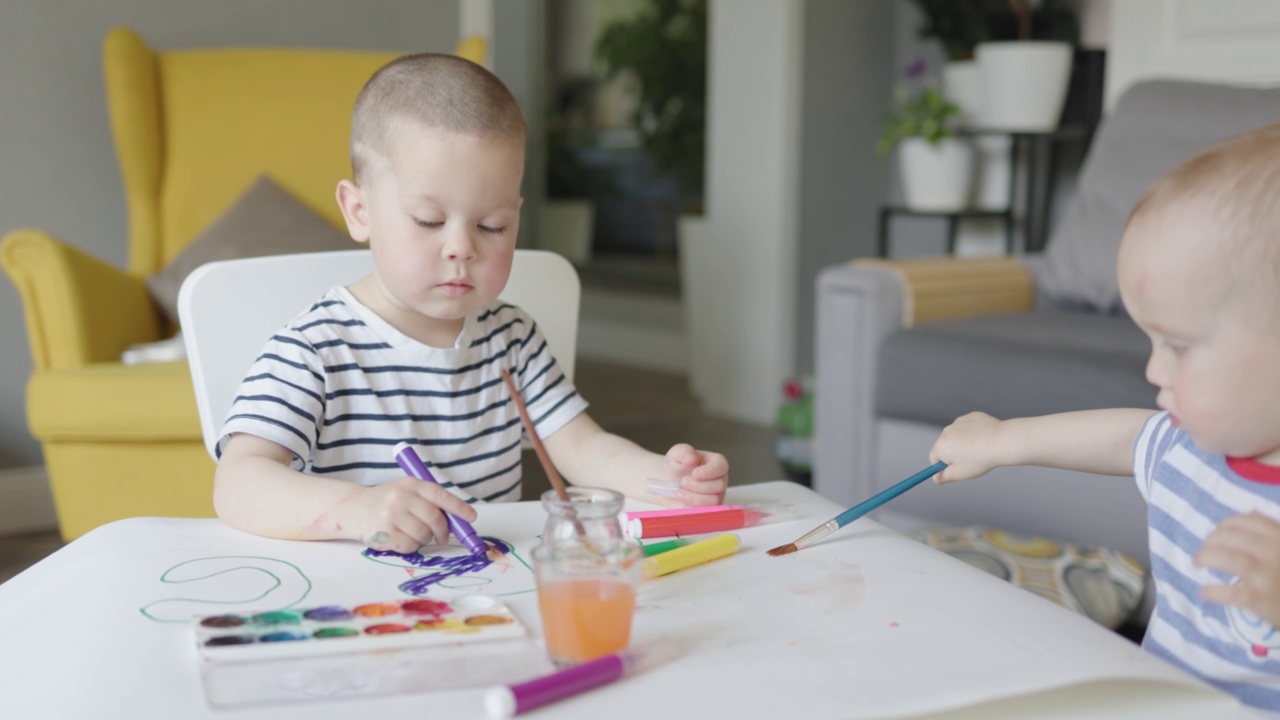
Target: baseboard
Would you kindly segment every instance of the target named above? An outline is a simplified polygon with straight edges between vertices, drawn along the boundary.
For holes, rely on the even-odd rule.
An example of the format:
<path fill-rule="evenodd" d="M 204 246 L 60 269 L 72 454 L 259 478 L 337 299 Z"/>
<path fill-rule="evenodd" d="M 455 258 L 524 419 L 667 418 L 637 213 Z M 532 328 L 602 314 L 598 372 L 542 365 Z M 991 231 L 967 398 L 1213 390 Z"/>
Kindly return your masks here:
<path fill-rule="evenodd" d="M 57 528 L 57 519 L 46 472 L 44 466 L 30 466 L 0 470 L 0 536 L 48 530 Z"/>

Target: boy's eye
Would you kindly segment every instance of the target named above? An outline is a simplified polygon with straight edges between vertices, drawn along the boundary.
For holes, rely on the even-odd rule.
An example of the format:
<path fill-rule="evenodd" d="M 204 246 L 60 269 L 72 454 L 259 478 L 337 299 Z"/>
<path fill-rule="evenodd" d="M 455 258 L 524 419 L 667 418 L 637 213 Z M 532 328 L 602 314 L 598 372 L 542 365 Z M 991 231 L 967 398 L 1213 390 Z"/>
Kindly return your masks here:
<path fill-rule="evenodd" d="M 478 225 L 479 229 L 483 232 L 490 234 L 500 234 L 505 233 L 506 227 L 494 227 L 482 225 Z"/>
<path fill-rule="evenodd" d="M 414 221 L 418 226 L 428 228 L 435 228 L 442 227 L 445 223 L 442 221 L 428 221 L 414 218 Z"/>
<path fill-rule="evenodd" d="M 1186 346 L 1184 343 L 1166 340 L 1162 343 L 1173 355 L 1177 356 L 1182 354 L 1186 350 Z"/>

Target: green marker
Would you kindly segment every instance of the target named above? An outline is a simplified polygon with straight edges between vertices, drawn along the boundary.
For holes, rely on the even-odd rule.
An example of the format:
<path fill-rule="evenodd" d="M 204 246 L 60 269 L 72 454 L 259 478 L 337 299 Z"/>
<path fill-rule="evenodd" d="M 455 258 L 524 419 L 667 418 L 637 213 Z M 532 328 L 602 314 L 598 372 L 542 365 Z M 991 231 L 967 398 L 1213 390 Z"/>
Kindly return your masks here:
<path fill-rule="evenodd" d="M 652 543 L 642 546 L 643 553 L 646 557 L 650 557 L 682 547 L 689 544 L 689 541 L 682 538 L 677 538 L 672 540 L 656 543 Z"/>

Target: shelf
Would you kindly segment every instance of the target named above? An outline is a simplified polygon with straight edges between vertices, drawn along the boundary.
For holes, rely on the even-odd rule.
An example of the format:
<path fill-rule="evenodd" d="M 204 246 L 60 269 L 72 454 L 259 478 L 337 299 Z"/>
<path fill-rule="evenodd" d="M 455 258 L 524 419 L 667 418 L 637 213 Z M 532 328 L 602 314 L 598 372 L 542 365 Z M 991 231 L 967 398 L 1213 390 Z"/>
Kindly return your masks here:
<path fill-rule="evenodd" d="M 1079 141 L 1088 139 L 1091 133 L 1090 129 L 1082 125 L 1073 124 L 1048 131 L 1035 132 L 986 128 L 961 129 L 957 131 L 957 135 L 966 137 L 989 136 L 1004 136 L 1017 138 L 1042 139 L 1057 141 Z"/>
<path fill-rule="evenodd" d="M 905 206 L 887 205 L 881 208 L 881 212 L 897 215 L 946 218 L 955 217 L 1003 219 L 1011 215 L 1011 211 L 1007 209 L 964 209 L 953 211 L 938 211 L 911 209 Z"/>

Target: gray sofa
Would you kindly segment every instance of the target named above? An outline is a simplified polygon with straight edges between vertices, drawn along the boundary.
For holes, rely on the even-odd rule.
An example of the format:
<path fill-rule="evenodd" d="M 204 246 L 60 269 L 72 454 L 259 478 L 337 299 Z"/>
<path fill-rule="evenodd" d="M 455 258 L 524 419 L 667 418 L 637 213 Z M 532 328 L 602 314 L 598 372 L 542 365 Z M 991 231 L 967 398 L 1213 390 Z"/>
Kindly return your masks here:
<path fill-rule="evenodd" d="M 1280 118 L 1280 89 L 1241 88 L 1190 82 L 1150 81 L 1129 88 L 1100 126 L 1083 166 L 1076 193 L 1043 254 L 1018 259 L 891 261 L 863 261 L 827 268 L 819 276 L 816 292 L 815 490 L 842 504 L 852 504 L 928 465 L 927 453 L 942 427 L 961 414 L 979 409 L 1004 418 L 1114 406 L 1154 407 L 1154 390 L 1144 378 L 1149 343 L 1122 311 L 1114 277 L 1116 248 L 1129 211 L 1152 180 L 1206 145 Z M 929 525 L 987 524 L 1013 531 L 1120 550 L 1147 564 L 1145 507 L 1132 480 L 1036 468 L 1006 468 L 974 481 L 949 486 L 924 485 L 892 502 L 877 518 L 902 530 Z"/>

